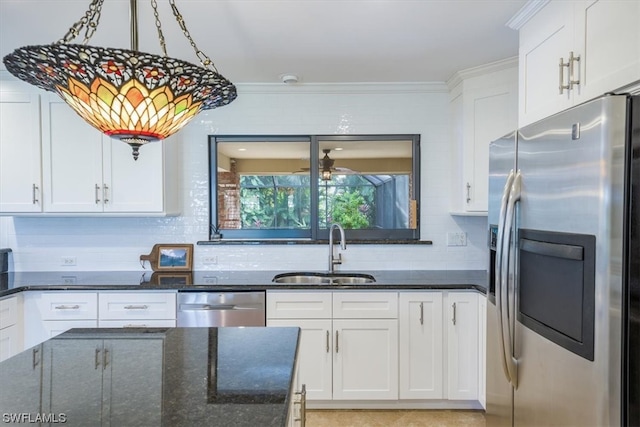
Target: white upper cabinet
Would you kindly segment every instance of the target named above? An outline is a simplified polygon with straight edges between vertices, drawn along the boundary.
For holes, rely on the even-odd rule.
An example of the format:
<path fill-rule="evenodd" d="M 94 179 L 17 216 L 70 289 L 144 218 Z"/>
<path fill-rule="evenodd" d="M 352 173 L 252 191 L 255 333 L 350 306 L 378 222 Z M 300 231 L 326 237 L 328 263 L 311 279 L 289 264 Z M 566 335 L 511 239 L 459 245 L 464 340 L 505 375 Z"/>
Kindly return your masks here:
<path fill-rule="evenodd" d="M 0 213 L 30 213 L 42 211 L 41 154 L 40 127 L 40 103 L 38 94 L 18 92 L 9 92 L 1 91 L 0 96 Z"/>
<path fill-rule="evenodd" d="M 43 101 L 42 113 L 43 135 L 43 195 L 45 212 L 58 213 L 168 214 L 177 213 L 176 202 L 177 178 L 176 173 L 164 163 L 172 164 L 168 158 L 173 157 L 169 151 L 170 142 L 153 143 L 142 147 L 137 162 L 133 159 L 130 147 L 126 144 L 103 135 L 85 122 L 56 95 L 48 95 Z"/>
<path fill-rule="evenodd" d="M 552 0 L 544 6 L 529 19 L 522 19 L 511 27 L 520 30 L 519 60 L 520 64 L 519 81 L 519 125 L 523 126 L 578 104 L 612 91 L 616 91 L 635 82 L 640 79 L 640 25 L 640 2 L 624 0 L 592 0 L 574 1 Z M 515 17 L 511 22 L 516 22 L 519 17 Z"/>
<path fill-rule="evenodd" d="M 453 171 L 451 194 L 451 213 L 458 215 L 486 215 L 488 207 L 488 188 L 489 146 L 490 142 L 516 129 L 517 125 L 518 85 L 518 76 L 517 61 L 508 60 L 473 69 L 461 71 L 449 84 L 451 88 L 451 101 L 450 105 L 452 120 L 453 152 Z"/>

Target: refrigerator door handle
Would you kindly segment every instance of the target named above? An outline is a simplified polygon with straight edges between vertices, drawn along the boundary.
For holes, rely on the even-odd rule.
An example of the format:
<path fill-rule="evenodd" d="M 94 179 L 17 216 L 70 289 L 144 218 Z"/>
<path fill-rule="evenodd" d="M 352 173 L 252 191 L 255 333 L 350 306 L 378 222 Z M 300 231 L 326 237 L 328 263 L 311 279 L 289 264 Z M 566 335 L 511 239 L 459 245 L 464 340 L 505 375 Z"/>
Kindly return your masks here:
<path fill-rule="evenodd" d="M 508 201 L 515 174 L 514 170 L 510 170 L 506 180 L 501 200 L 498 225 L 496 247 L 495 270 L 495 279 L 494 283 L 495 291 L 497 314 L 497 318 L 499 331 L 498 336 L 498 340 L 500 347 L 500 357 L 504 373 L 507 380 L 511 381 L 507 364 L 507 356 L 504 338 L 504 327 L 502 314 L 503 310 L 503 291 L 501 287 L 502 277 L 506 274 L 503 270 L 502 255 L 504 248 L 504 228 Z"/>
<path fill-rule="evenodd" d="M 500 310 L 503 338 L 505 349 L 505 358 L 509 381 L 516 390 L 518 388 L 517 365 L 517 361 L 513 355 L 513 335 L 512 324 L 515 328 L 515 290 L 510 298 L 508 294 L 508 288 L 509 276 L 508 272 L 509 260 L 511 256 L 511 249 L 515 247 L 511 243 L 511 236 L 513 231 L 516 205 L 520 200 L 521 196 L 521 173 L 518 171 L 515 176 L 510 191 L 505 219 L 504 228 L 502 259 L 501 289 L 502 293 L 502 302 L 506 305 L 506 309 Z"/>

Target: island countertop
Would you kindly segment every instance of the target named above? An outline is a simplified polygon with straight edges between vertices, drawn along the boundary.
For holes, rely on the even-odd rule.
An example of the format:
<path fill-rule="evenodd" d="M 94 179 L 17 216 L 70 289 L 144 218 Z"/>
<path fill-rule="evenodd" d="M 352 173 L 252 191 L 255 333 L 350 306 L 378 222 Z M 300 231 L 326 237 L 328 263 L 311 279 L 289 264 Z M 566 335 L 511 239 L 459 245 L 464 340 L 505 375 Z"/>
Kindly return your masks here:
<path fill-rule="evenodd" d="M 356 272 L 374 275 L 376 283 L 339 285 L 315 284 L 295 284 L 273 283 L 271 278 L 284 271 L 203 271 L 181 272 L 99 271 L 16 272 L 0 273 L 0 298 L 26 290 L 160 290 L 197 291 L 250 291 L 274 289 L 366 289 L 370 290 L 391 289 L 473 289 L 486 294 L 487 286 L 487 271 L 481 270 L 381 270 Z M 342 274 L 350 271 L 341 269 Z"/>
<path fill-rule="evenodd" d="M 84 329 L 73 329 L 0 363 L 0 411 L 4 422 L 32 422 L 38 419 L 73 426 L 91 425 L 182 426 L 204 425 L 215 426 L 286 426 L 292 397 L 300 328 L 240 328 L 219 328 Z"/>

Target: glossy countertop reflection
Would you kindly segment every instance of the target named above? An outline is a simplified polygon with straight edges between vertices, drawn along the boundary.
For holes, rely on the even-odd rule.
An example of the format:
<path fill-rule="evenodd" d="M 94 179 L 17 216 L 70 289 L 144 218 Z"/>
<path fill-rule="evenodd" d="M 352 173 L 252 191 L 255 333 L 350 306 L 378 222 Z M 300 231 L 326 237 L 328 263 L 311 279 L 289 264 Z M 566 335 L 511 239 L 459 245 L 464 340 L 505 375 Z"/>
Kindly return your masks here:
<path fill-rule="evenodd" d="M 107 425 L 134 426 L 286 426 L 291 396 L 300 328 L 228 327 L 221 328 L 72 329 L 0 363 L 0 412 L 4 417 L 23 417 L 21 422 L 34 422 L 37 418 L 62 421 L 69 426 Z"/>

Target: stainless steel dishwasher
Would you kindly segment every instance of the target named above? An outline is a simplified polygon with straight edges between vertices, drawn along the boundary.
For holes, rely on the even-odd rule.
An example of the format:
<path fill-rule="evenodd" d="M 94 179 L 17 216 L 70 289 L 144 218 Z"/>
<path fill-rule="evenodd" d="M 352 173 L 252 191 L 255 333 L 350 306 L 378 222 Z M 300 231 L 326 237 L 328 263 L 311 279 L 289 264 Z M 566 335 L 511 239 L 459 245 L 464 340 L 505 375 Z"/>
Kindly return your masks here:
<path fill-rule="evenodd" d="M 178 292 L 177 327 L 206 327 L 229 326 L 265 326 L 266 322 L 265 297 L 265 292 L 255 291 L 257 292 Z"/>

